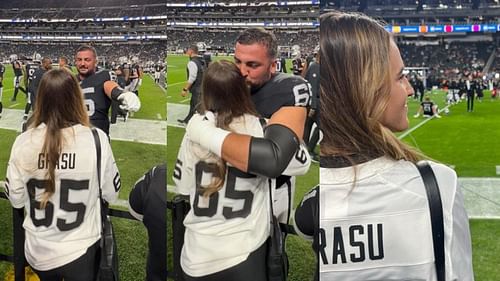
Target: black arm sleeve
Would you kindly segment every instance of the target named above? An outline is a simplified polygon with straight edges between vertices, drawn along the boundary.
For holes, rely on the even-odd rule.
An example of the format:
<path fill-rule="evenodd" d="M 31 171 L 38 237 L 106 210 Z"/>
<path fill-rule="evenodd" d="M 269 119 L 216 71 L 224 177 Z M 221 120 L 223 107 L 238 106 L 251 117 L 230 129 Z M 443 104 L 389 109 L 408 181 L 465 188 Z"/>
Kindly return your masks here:
<path fill-rule="evenodd" d="M 272 124 L 264 129 L 264 138 L 256 138 L 252 137 L 250 144 L 250 149 L 248 165 L 248 172 L 254 174 L 272 178 L 278 177 L 286 168 L 299 147 L 300 142 L 295 133 L 289 128 L 279 124 Z"/>
<path fill-rule="evenodd" d="M 123 91 L 120 87 L 117 87 L 113 88 L 113 89 L 111 93 L 111 99 L 116 101 L 118 100 L 118 96 L 120 96 L 123 92 Z"/>
<path fill-rule="evenodd" d="M 319 187 L 317 186 L 305 194 L 300 204 L 296 208 L 294 217 L 295 225 L 298 231 L 302 234 L 310 237 L 314 237 L 315 232 L 317 232 L 319 225 L 318 208 L 319 202 Z"/>

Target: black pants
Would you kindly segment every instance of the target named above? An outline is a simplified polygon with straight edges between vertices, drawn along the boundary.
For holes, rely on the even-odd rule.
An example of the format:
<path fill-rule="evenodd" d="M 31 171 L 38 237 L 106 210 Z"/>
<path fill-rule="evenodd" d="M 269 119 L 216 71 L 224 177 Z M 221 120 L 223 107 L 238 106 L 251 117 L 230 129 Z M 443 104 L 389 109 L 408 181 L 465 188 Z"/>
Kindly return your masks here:
<path fill-rule="evenodd" d="M 225 280 L 232 281 L 267 281 L 266 259 L 267 253 L 267 243 L 262 244 L 256 251 L 252 252 L 245 261 L 239 264 L 225 270 L 212 274 L 200 277 L 191 277 L 184 273 L 184 281 L 221 281 Z"/>
<path fill-rule="evenodd" d="M 191 95 L 190 106 L 188 115 L 182 120 L 186 123 L 190 120 L 190 119 L 196 112 L 198 106 L 200 94 L 198 93 L 191 93 Z"/>
<path fill-rule="evenodd" d="M 469 111 L 473 111 L 474 99 L 474 94 L 469 94 L 468 92 L 467 97 L 467 110 Z"/>
<path fill-rule="evenodd" d="M 98 260 L 97 255 L 99 248 L 100 240 L 88 248 L 86 253 L 77 259 L 65 265 L 58 268 L 47 271 L 41 271 L 34 269 L 33 270 L 39 277 L 41 281 L 62 281 L 64 278 L 64 281 L 93 281 L 96 277 L 99 259 Z"/>

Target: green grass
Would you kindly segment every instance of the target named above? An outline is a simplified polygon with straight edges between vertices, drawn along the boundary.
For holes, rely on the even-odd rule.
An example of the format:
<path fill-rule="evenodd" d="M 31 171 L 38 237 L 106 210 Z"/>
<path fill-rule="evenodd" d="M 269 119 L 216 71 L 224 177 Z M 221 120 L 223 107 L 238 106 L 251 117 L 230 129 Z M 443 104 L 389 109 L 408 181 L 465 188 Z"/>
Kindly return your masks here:
<path fill-rule="evenodd" d="M 289 281 L 303 281 L 312 280 L 313 273 L 315 268 L 315 257 L 311 247 L 311 243 L 297 236 L 290 235 L 287 241 L 287 250 L 290 261 L 290 268 Z M 186 56 L 169 56 L 168 59 L 168 97 L 168 103 L 174 103 L 189 104 L 189 99 L 179 96 L 186 79 L 186 72 L 185 67 L 188 60 Z M 319 176 L 318 165 L 312 164 L 308 173 L 303 176 L 297 177 L 297 182 L 295 196 L 295 205 L 299 203 L 303 195 L 310 189 L 319 183 Z M 180 144 L 184 134 L 184 128 L 168 127 L 167 140 L 167 166 L 170 167 L 174 166 Z M 170 169 L 167 172 L 167 181 L 169 185 L 173 185 L 172 174 L 174 170 Z M 214 60 L 225 59 L 233 60 L 229 57 L 216 57 Z M 168 238 L 168 249 L 171 249 L 172 243 L 171 238 Z M 172 269 L 171 261 L 169 261 L 169 269 Z"/>
<path fill-rule="evenodd" d="M 494 141 L 500 138 L 500 125 L 497 120 L 500 100 L 491 100 L 489 91 L 486 91 L 483 102 L 474 101 L 474 112 L 467 112 L 466 101 L 450 106 L 450 113 L 446 116 L 443 112 L 441 120 L 434 118 L 404 138 L 406 142 L 418 148 L 428 156 L 445 164 L 454 165 L 459 177 L 496 177 L 495 165 L 500 165 L 500 150 L 494 148 Z M 412 117 L 417 111 L 419 103 L 409 99 L 409 112 L 410 128 L 425 120 L 423 117 L 417 118 Z M 430 96 L 442 109 L 445 104 L 443 90 L 436 94 Z"/>
<path fill-rule="evenodd" d="M 122 187 L 119 197 L 126 200 L 133 185 L 142 175 L 154 165 L 165 162 L 166 152 L 166 145 L 156 145 L 122 141 L 112 141 L 111 144 L 114 156 L 121 175 Z M 117 218 L 112 218 L 116 234 L 119 254 L 121 280 L 128 281 L 144 280 L 148 241 L 146 229 L 140 222 Z M 139 92 L 142 105 L 141 110 L 133 115 L 137 119 L 164 120 L 166 115 L 166 93 L 153 83 L 153 79 L 146 74 Z M 1 231 L 0 238 L 0 253 L 12 255 L 12 223 L 10 203 L 6 200 L 0 200 L 0 227 Z M 24 93 L 19 92 L 16 104 L 10 101 L 13 94 L 12 69 L 11 65 L 6 65 L 6 72 L 4 76 L 4 92 L 2 101 L 5 108 L 18 109 L 24 109 L 25 103 Z M 7 164 L 10 154 L 11 147 L 17 135 L 15 131 L 0 129 L 0 180 L 5 177 Z M 5 262 L 0 262 L 0 280 L 3 280 L 3 276 L 12 268 L 12 264 Z"/>

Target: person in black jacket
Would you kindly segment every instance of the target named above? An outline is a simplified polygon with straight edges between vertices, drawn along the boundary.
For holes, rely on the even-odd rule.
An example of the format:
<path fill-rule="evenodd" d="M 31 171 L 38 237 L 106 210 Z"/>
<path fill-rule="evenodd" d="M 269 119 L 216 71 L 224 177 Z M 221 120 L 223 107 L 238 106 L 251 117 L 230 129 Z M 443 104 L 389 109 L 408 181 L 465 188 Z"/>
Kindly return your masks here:
<path fill-rule="evenodd" d="M 206 66 L 204 61 L 198 54 L 198 45 L 191 45 L 186 52 L 190 59 L 187 65 L 187 75 L 188 79 L 185 85 L 182 90 L 181 95 L 185 98 L 190 91 L 191 95 L 190 106 L 188 115 L 183 119 L 179 119 L 177 120 L 179 123 L 186 124 L 191 118 L 196 111 L 199 102 L 199 98 L 201 93 L 201 84 L 204 70 Z"/>
<path fill-rule="evenodd" d="M 129 210 L 132 215 L 143 222 L 148 232 L 149 241 L 148 244 L 149 249 L 148 253 L 146 269 L 146 281 L 165 281 L 167 277 L 166 258 L 166 208 L 167 204 L 166 199 L 166 165 L 162 164 L 156 166 L 151 169 L 138 180 L 129 195 Z"/>

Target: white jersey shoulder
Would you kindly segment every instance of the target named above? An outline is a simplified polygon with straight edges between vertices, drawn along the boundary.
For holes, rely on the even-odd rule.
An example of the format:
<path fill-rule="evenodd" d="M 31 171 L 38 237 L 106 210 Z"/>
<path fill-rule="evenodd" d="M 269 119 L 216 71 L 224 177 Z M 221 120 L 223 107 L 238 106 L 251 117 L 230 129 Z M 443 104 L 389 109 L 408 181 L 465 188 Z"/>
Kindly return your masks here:
<path fill-rule="evenodd" d="M 353 167 L 341 168 L 320 168 L 320 194 L 321 202 L 329 202 L 320 206 L 320 235 L 325 238 L 320 240 L 320 280 L 394 280 L 398 279 L 425 280 L 437 281 L 435 272 L 431 224 L 426 193 L 419 172 L 413 164 L 407 161 L 396 161 L 385 158 L 379 158 L 357 166 L 356 175 L 357 183 L 353 187 L 354 171 Z M 445 243 L 447 280 L 473 280 L 470 237 L 467 217 L 463 204 L 463 200 L 454 171 L 443 165 L 431 163 L 439 185 L 444 213 Z"/>

